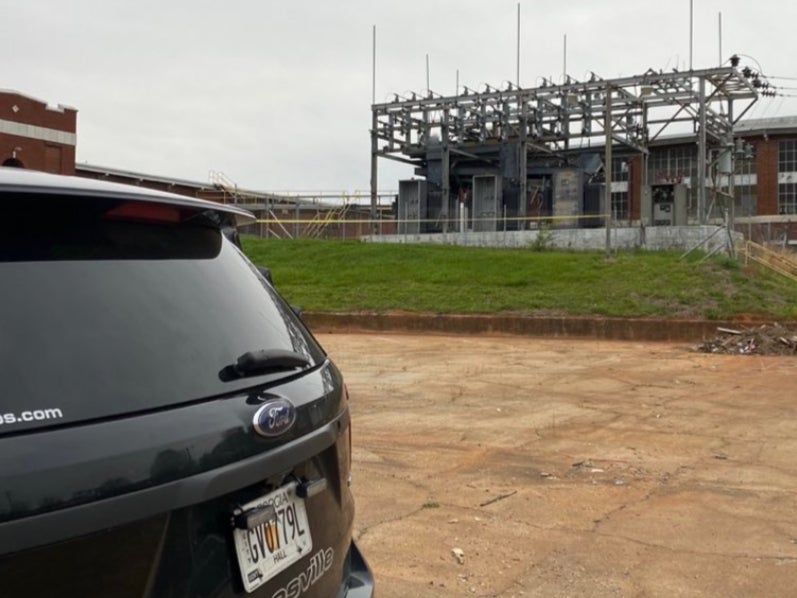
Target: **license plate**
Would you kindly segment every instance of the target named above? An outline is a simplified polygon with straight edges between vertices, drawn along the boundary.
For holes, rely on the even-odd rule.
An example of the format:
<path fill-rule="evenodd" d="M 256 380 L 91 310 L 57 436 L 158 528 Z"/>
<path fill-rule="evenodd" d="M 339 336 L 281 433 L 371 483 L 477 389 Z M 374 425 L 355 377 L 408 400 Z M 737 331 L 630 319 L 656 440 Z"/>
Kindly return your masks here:
<path fill-rule="evenodd" d="M 269 505 L 274 506 L 277 518 L 248 530 L 234 529 L 234 541 L 243 583 L 246 592 L 251 592 L 303 557 L 309 555 L 312 549 L 312 542 L 304 500 L 296 495 L 296 483 L 292 483 L 242 506 L 243 511 Z"/>

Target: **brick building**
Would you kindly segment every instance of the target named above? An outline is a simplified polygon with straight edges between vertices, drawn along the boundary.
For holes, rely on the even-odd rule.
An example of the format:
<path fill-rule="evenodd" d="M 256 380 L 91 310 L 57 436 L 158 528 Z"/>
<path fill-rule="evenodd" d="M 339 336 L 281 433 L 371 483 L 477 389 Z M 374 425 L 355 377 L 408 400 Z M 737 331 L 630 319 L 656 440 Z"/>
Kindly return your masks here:
<path fill-rule="evenodd" d="M 0 164 L 6 166 L 15 166 L 54 173 L 71 175 L 75 173 L 76 127 L 77 110 L 66 106 L 49 104 L 28 96 L 12 91 L 0 90 Z"/>
<path fill-rule="evenodd" d="M 754 163 L 742 175 L 747 174 L 750 178 L 750 186 L 755 187 L 756 207 L 756 215 L 774 214 L 783 215 L 797 214 L 797 116 L 746 120 L 737 127 L 737 135 L 751 143 L 755 149 Z"/>

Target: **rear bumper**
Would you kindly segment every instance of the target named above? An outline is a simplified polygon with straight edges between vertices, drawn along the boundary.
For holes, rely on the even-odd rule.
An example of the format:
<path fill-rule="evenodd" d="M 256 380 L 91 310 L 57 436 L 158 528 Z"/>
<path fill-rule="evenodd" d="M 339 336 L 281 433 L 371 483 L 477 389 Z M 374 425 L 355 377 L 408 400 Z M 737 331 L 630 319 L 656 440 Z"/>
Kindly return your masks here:
<path fill-rule="evenodd" d="M 375 586 L 373 574 L 370 568 L 355 543 L 352 541 L 349 554 L 349 559 L 350 567 L 348 579 L 339 597 L 340 598 L 373 598 L 375 594 Z"/>
<path fill-rule="evenodd" d="M 297 440 L 263 453 L 208 471 L 175 481 L 101 500 L 0 523 L 0 555 L 49 544 L 126 524 L 204 502 L 245 487 L 309 459 L 334 445 L 344 429 L 349 417 L 348 411 L 343 411 L 334 420 Z"/>

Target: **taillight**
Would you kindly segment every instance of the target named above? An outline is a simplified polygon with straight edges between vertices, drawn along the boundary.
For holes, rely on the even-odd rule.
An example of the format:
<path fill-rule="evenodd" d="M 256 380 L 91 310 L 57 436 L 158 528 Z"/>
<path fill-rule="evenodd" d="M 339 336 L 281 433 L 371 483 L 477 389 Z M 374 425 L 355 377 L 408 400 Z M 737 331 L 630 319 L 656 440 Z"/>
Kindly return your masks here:
<path fill-rule="evenodd" d="M 104 215 L 105 218 L 111 220 L 121 220 L 145 222 L 169 224 L 174 224 L 179 223 L 182 219 L 182 214 L 179 207 L 154 203 L 136 202 L 124 202 L 108 211 Z"/>

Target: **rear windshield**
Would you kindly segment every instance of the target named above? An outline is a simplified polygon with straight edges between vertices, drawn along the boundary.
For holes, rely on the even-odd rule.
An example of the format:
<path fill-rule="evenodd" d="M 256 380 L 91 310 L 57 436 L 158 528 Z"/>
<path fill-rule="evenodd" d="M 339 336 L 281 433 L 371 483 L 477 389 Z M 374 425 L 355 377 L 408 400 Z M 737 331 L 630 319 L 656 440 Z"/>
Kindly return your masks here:
<path fill-rule="evenodd" d="M 181 209 L 164 210 L 96 199 L 0 196 L 0 434 L 31 428 L 154 409 L 224 394 L 274 378 L 276 374 L 228 381 L 220 374 L 246 352 L 264 349 L 281 349 L 301 353 L 314 365 L 325 359 L 323 353 L 285 303 L 219 229 L 218 216 Z"/>

